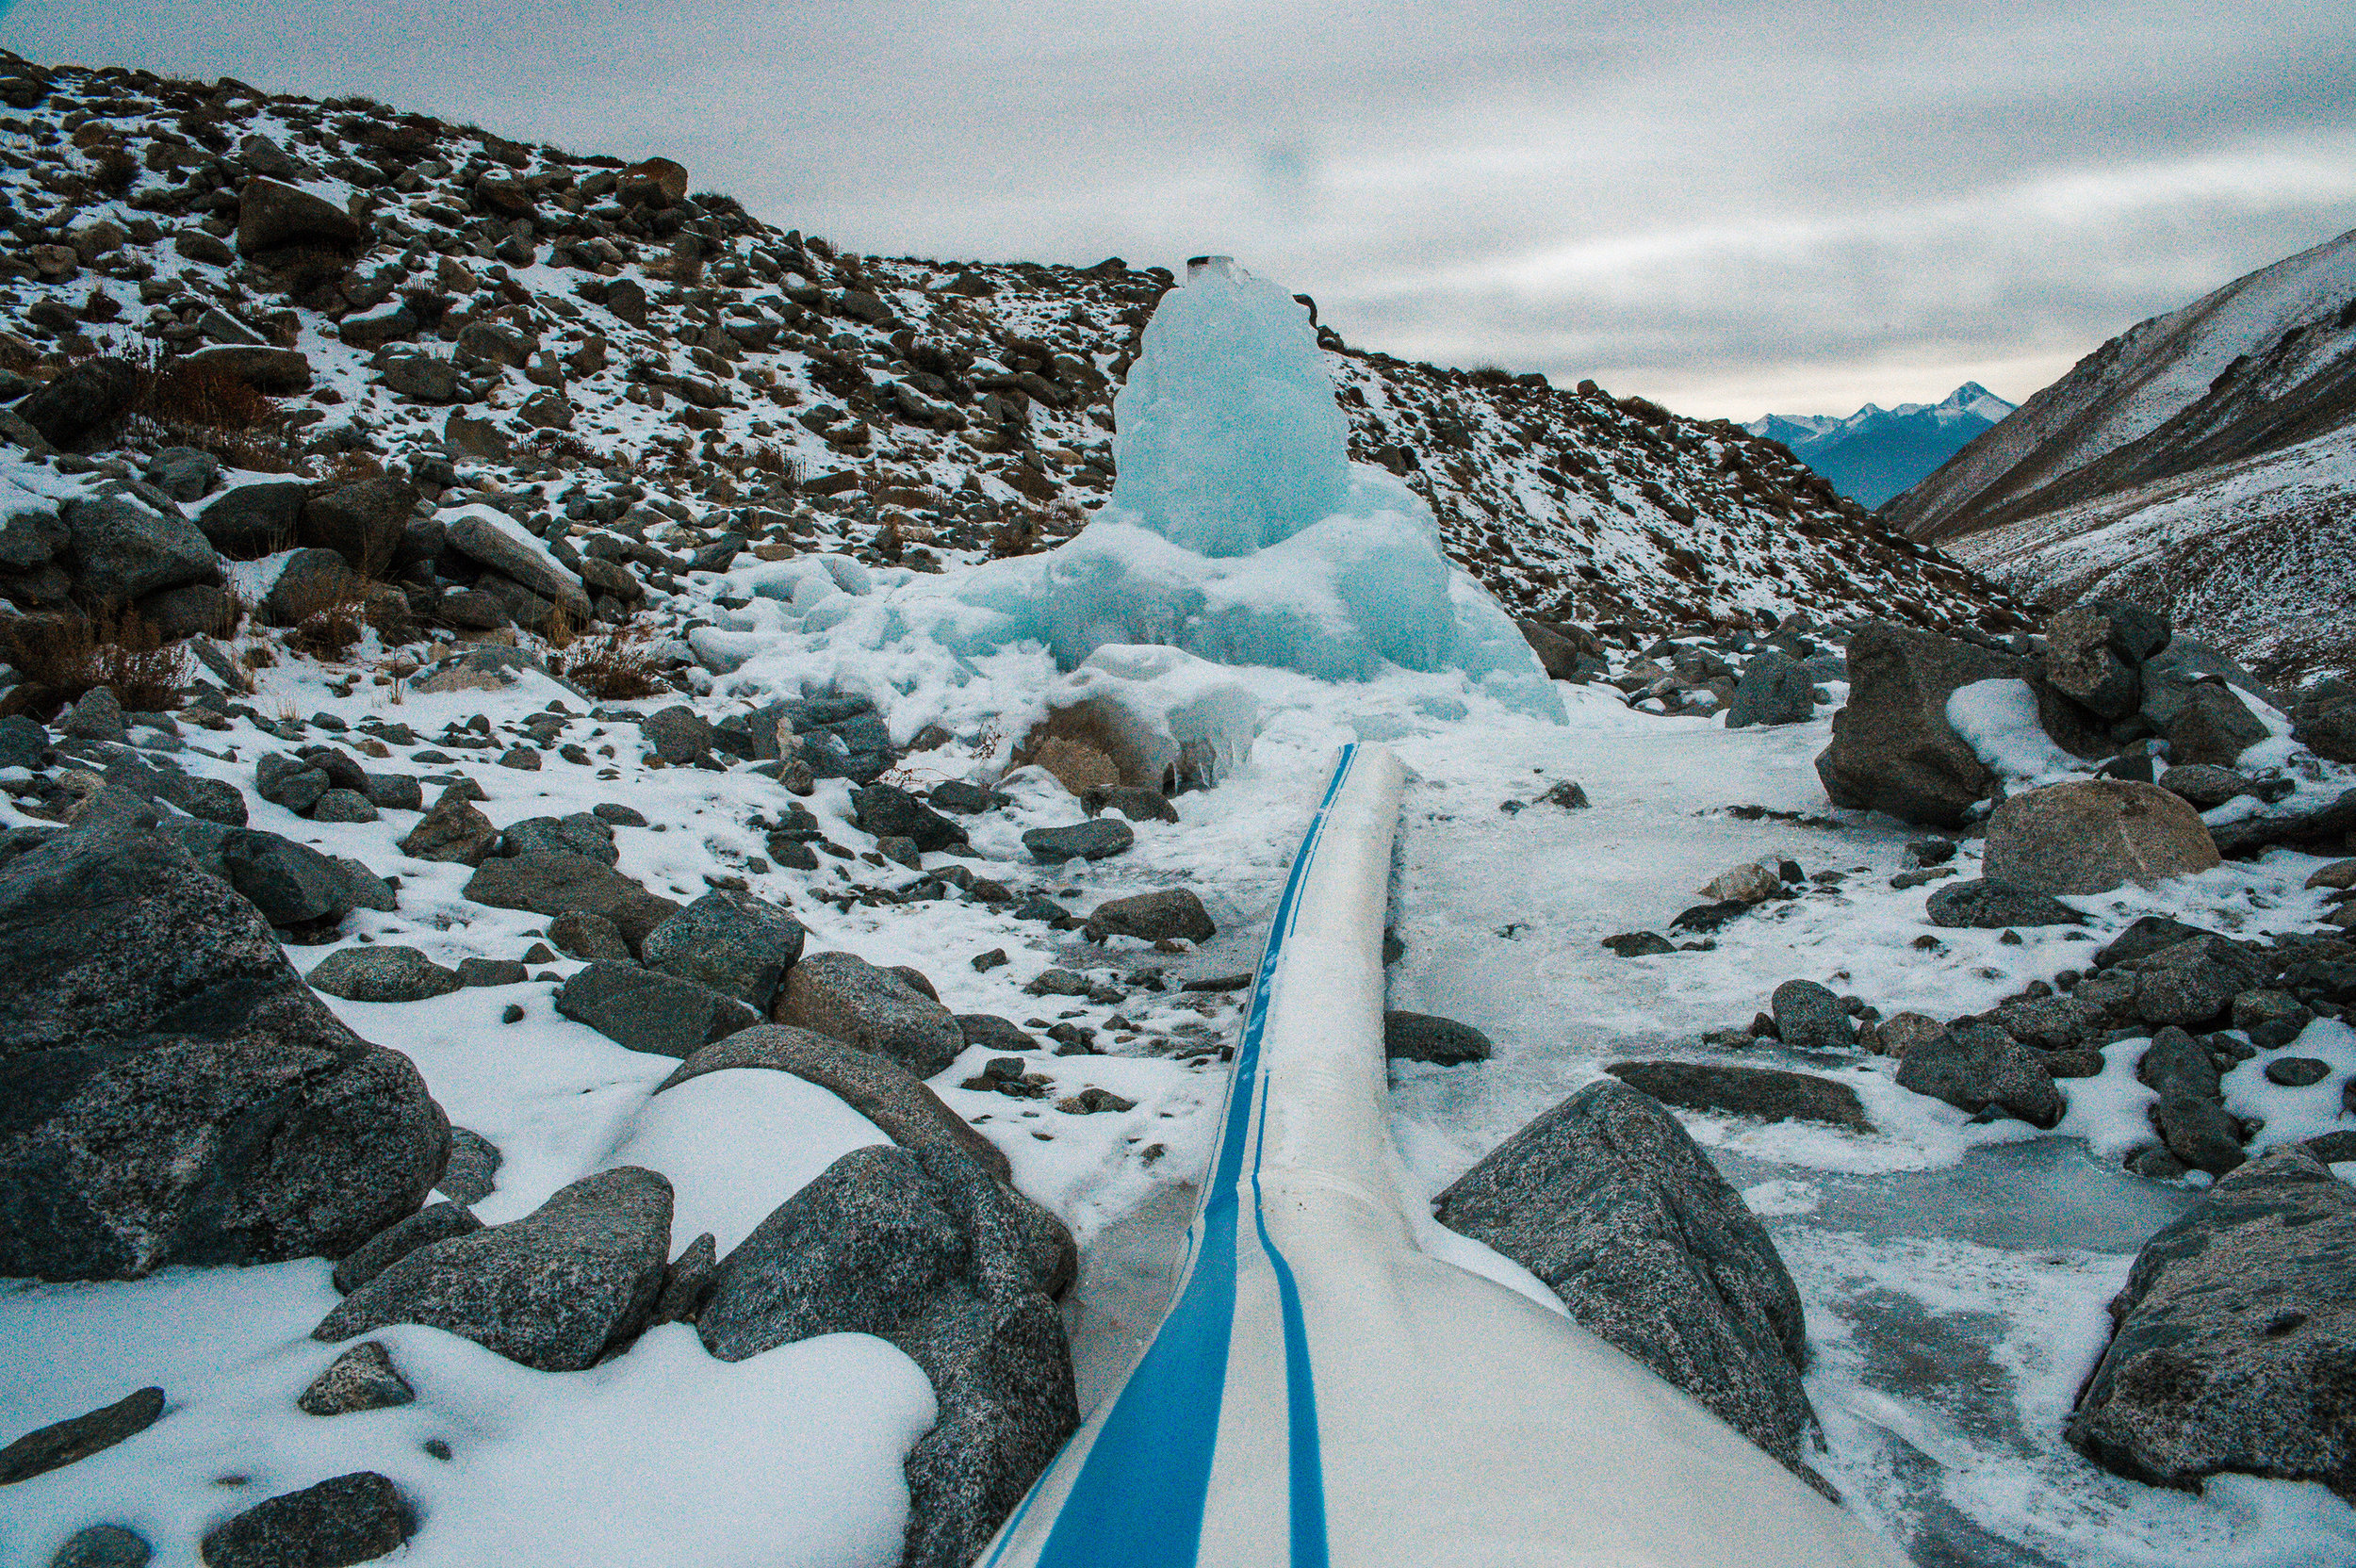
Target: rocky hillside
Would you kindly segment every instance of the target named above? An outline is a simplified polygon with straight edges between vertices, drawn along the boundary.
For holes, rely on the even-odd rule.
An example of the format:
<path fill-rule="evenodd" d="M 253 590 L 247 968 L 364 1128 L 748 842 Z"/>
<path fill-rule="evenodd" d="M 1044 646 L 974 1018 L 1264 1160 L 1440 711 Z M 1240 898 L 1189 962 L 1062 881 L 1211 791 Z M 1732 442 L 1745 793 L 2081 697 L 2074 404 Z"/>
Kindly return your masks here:
<path fill-rule="evenodd" d="M 1954 539 L 2142 485 L 2286 448 L 2356 421 L 2356 231 L 2228 284 L 2176 312 L 2142 322 L 2099 349 L 1884 511 L 1889 519 L 1916 540 Z"/>
<path fill-rule="evenodd" d="M 757 218 L 667 160 L 577 156 L 352 98 L 317 102 L 121 70 L 54 69 L 0 57 L 0 189 L 16 245 L 0 262 L 0 357 L 13 397 L 75 365 L 128 358 L 138 372 L 85 379 L 8 423 L 11 439 L 81 453 L 205 449 L 245 480 L 389 478 L 416 488 L 385 502 L 429 519 L 440 501 L 480 501 L 606 566 L 596 610 L 628 609 L 723 537 L 762 552 L 827 548 L 922 568 L 1043 547 L 1076 530 L 1115 474 L 1111 400 L 1170 272 L 1109 259 L 1088 269 L 867 257 Z M 1985 586 L 1942 555 L 1873 522 L 1775 444 L 1596 388 L 1408 363 L 1350 346 L 1322 335 L 1351 422 L 1353 454 L 1403 474 L 1434 506 L 1450 553 L 1519 616 L 1656 629 L 1797 611 L 1835 621 L 1872 612 L 1953 627 L 1988 607 Z M 54 573 L 20 569 L 5 590 L 20 610 L 51 608 L 76 585 Z M 373 564 L 431 620 L 443 597 L 414 560 Z"/>

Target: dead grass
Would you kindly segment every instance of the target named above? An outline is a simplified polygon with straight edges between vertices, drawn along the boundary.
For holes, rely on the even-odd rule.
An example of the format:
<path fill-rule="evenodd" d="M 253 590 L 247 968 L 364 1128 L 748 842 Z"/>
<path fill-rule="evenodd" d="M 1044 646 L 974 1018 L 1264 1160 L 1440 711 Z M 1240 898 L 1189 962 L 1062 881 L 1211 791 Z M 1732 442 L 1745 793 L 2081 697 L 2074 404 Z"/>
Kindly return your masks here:
<path fill-rule="evenodd" d="M 366 627 L 365 603 L 368 583 L 357 577 L 347 576 L 290 591 L 281 608 L 289 627 L 285 643 L 292 650 L 324 662 L 341 659 L 361 641 Z"/>
<path fill-rule="evenodd" d="M 189 656 L 183 645 L 166 642 L 158 628 L 127 609 L 103 609 L 95 613 L 28 617 L 8 627 L 8 656 L 25 679 L 0 704 L 0 712 L 26 714 L 45 720 L 100 685 L 110 689 L 125 710 L 156 712 L 178 706 L 181 691 L 191 678 Z"/>
<path fill-rule="evenodd" d="M 141 368 L 141 380 L 125 420 L 125 435 L 155 445 L 181 445 L 207 451 L 228 466 L 261 472 L 293 472 L 298 466 L 280 405 L 220 366 L 199 357 L 160 358 L 144 343 L 130 347 L 125 354 Z"/>
<path fill-rule="evenodd" d="M 625 700 L 652 695 L 668 688 L 661 678 L 660 666 L 644 629 L 622 628 L 597 637 L 569 638 L 565 644 L 554 644 L 561 651 L 552 663 L 555 674 L 589 696 L 601 700 Z"/>

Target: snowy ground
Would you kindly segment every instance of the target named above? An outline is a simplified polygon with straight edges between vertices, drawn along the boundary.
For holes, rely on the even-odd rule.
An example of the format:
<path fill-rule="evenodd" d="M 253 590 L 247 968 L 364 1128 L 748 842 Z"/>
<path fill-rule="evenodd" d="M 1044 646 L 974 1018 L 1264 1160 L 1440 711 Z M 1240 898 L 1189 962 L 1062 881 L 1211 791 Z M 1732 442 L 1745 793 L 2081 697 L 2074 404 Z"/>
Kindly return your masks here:
<path fill-rule="evenodd" d="M 977 823 L 975 872 L 1088 908 L 1103 897 L 1180 883 L 1199 890 L 1221 934 L 1185 956 L 1098 949 L 974 903 L 833 907 L 811 891 L 914 874 L 828 858 L 819 874 L 751 870 L 761 838 L 745 821 L 788 800 L 758 775 L 644 767 L 634 727 L 577 716 L 566 730 L 595 762 L 516 773 L 472 752 L 449 770 L 480 779 L 495 824 L 622 800 L 657 825 L 618 830 L 622 870 L 680 897 L 725 874 L 792 905 L 822 948 L 923 968 L 952 1009 L 1096 1026 L 1108 1055 L 1032 1055 L 1061 1095 L 1102 1085 L 1137 1106 L 1087 1117 L 957 1087 L 989 1053 L 971 1052 L 934 1085 L 1006 1151 L 1022 1185 L 1067 1217 L 1087 1253 L 1070 1309 L 1085 1404 L 1100 1396 L 1155 1318 L 1170 1251 L 1209 1150 L 1234 997 L 1178 991 L 1177 981 L 1246 970 L 1315 787 L 1344 740 L 1388 741 L 1413 769 L 1401 840 L 1391 1005 L 1463 1018 L 1497 1042 L 1493 1063 L 1400 1071 L 1394 1126 L 1412 1172 L 1434 1193 L 1511 1132 L 1622 1056 L 1702 1054 L 1701 1032 L 1746 1021 L 1782 979 L 1814 977 L 1893 1013 L 1973 1011 L 2085 957 L 2104 931 L 2155 907 L 2242 932 L 2307 924 L 2321 912 L 2301 856 L 2224 868 L 2166 892 L 2087 899 L 2088 932 L 1937 932 L 1938 952 L 1917 951 L 1926 889 L 1890 890 L 1908 833 L 1887 822 L 1829 827 L 1727 815 L 1727 806 L 1822 813 L 1811 760 L 1827 724 L 1747 731 L 1628 714 L 1610 693 L 1565 687 L 1568 727 L 1520 719 L 1436 677 L 1333 687 L 1284 672 L 1241 671 L 1262 705 L 1252 761 L 1215 790 L 1179 797 L 1180 824 L 1140 824 L 1133 852 L 1089 867 L 1024 864 L 1019 831 L 1079 815 L 1055 787 L 1017 776 L 1018 808 Z M 723 1365 L 675 1327 L 592 1372 L 543 1375 L 420 1327 L 385 1335 L 420 1397 L 406 1408 L 319 1420 L 294 1413 L 291 1398 L 335 1353 L 306 1335 L 335 1299 L 321 1262 L 234 1271 L 173 1271 L 139 1283 L 23 1286 L 0 1299 L 0 1429 L 19 1431 L 161 1383 L 174 1413 L 143 1438 L 0 1494 L 0 1561 L 37 1563 L 76 1525 L 119 1518 L 150 1534 L 162 1565 L 189 1564 L 201 1527 L 259 1498 L 354 1468 L 384 1470 L 422 1504 L 417 1563 L 891 1563 L 906 1503 L 896 1461 L 932 1416 L 923 1376 L 881 1341 L 840 1335 Z M 1803 1062 L 1854 1084 L 1878 1131 L 1872 1135 L 1685 1117 L 1773 1229 L 1809 1306 L 1827 1475 L 1926 1563 L 2356 1563 L 2356 1515 L 2315 1488 L 2234 1481 L 2196 1498 L 2106 1478 L 2060 1443 L 2061 1416 L 2102 1346 L 2102 1308 L 2142 1241 L 2194 1197 L 2117 1168 L 2142 1113 L 2128 1044 L 2102 1078 L 2065 1085 L 2074 1109 L 2058 1135 L 1986 1125 L 1895 1087 L 1883 1059 Z M 627 1160 L 663 1168 L 679 1190 L 674 1250 L 709 1228 L 726 1248 L 839 1153 L 880 1135 L 826 1094 L 776 1073 L 730 1071 L 650 1101 L 672 1062 L 630 1052 L 553 1013 L 548 982 L 395 1005 L 331 1003 L 363 1035 L 411 1054 L 450 1116 L 505 1151 L 484 1221 L 516 1218 L 580 1174 Z M 254 821 L 401 878 L 401 910 L 353 916 L 345 939 L 417 944 L 437 959 L 519 956 L 546 922 L 463 902 L 464 868 L 406 861 L 392 846 L 415 818 L 321 825 L 254 801 Z M 1773 851 L 1846 879 L 1735 922 L 1709 952 L 1620 960 L 1599 939 L 1666 924 L 1716 872 Z M 533 677 L 505 694 L 335 698 L 312 665 L 267 671 L 261 710 L 409 723 L 423 745 L 478 710 L 502 729 L 567 694 Z M 2295 1107 L 2256 1078 L 2228 1089 L 2282 1136 L 2330 1124 L 2356 1038 L 2331 1023 L 2302 1044 L 2339 1069 Z M 1159 966 L 1170 988 L 1107 1004 L 1024 995 L 1023 983 L 1057 962 L 1115 981 Z M 189 729 L 182 763 L 250 786 L 254 757 L 286 743 L 242 724 L 223 735 Z M 835 782 L 809 801 L 837 842 L 862 848 Z M 1578 779 L 1595 806 L 1499 808 Z M 921 758 L 939 776 L 984 771 L 972 745 Z M 978 974 L 970 957 L 999 946 L 1012 962 Z M 755 1471 L 714 1455 L 764 1454 Z M 334 949 L 289 949 L 305 968 Z"/>

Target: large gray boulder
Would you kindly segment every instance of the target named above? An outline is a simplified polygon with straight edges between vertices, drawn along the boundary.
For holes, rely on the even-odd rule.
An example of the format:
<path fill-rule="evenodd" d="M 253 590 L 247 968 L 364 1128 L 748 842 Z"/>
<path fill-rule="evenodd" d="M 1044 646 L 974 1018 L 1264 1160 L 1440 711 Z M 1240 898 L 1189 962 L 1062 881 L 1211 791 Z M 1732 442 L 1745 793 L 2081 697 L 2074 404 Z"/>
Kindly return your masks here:
<path fill-rule="evenodd" d="M 848 953 L 829 952 L 806 956 L 792 967 L 773 1014 L 777 1022 L 796 1025 L 893 1059 L 920 1078 L 928 1078 L 946 1069 L 963 1050 L 963 1036 L 949 1009 L 913 987 L 906 978 Z"/>
<path fill-rule="evenodd" d="M 103 431 L 130 410 L 146 382 L 141 368 L 121 357 L 101 356 L 76 361 L 48 382 L 20 399 L 11 409 L 46 440 L 58 448 L 72 449 L 86 436 Z"/>
<path fill-rule="evenodd" d="M 562 817 L 540 817 L 522 819 L 500 831 L 500 850 L 508 856 L 548 852 L 584 856 L 614 867 L 619 860 L 612 825 L 589 811 L 581 811 Z"/>
<path fill-rule="evenodd" d="M 296 538 L 304 547 L 335 550 L 357 572 L 379 579 L 389 574 L 401 554 L 409 521 L 419 498 L 417 490 L 404 479 L 383 475 L 317 493 L 302 506 Z"/>
<path fill-rule="evenodd" d="M 213 498 L 194 517 L 199 530 L 219 552 L 235 558 L 255 558 L 286 548 L 292 544 L 309 486 L 297 481 L 267 481 L 232 487 Z"/>
<path fill-rule="evenodd" d="M 2131 882 L 2149 887 L 2174 876 L 2197 874 L 2220 864 L 2217 850 L 2199 813 L 2178 795 L 2151 783 L 2111 778 L 2058 783 L 2011 795 L 1996 808 L 1988 821 L 1983 871 L 1988 878 L 2038 893 L 2082 895 L 2111 891 Z"/>
<path fill-rule="evenodd" d="M 2208 678 L 2196 684 L 2167 728 L 2171 762 L 2231 767 L 2245 750 L 2267 739 L 2271 732 L 2226 682 Z"/>
<path fill-rule="evenodd" d="M 1854 633 L 1846 654 L 1850 690 L 1846 705 L 1833 716 L 1833 742 L 1816 760 L 1816 769 L 1832 803 L 1842 808 L 1877 809 L 1905 821 L 1940 826 L 1961 826 L 1972 805 L 1993 792 L 1994 775 L 1946 721 L 1947 700 L 1957 688 L 1985 679 L 2030 678 L 2029 662 L 1969 644 L 1883 622 L 1870 622 Z"/>
<path fill-rule="evenodd" d="M 2120 601 L 2098 600 L 2067 608 L 2054 615 L 2047 627 L 2043 669 L 2050 685 L 2108 724 L 2118 722 L 2135 710 L 2143 695 L 2138 665 L 2168 644 L 2172 633 L 2165 617 Z"/>
<path fill-rule="evenodd" d="M 745 892 L 714 889 L 654 928 L 642 944 L 646 966 L 731 996 L 761 1013 L 767 1013 L 788 972 L 801 956 L 806 936 L 802 924 L 782 907 Z"/>
<path fill-rule="evenodd" d="M 347 1298 L 313 1331 L 314 1338 L 333 1344 L 396 1323 L 421 1323 L 467 1338 L 515 1362 L 545 1371 L 570 1371 L 592 1365 L 606 1349 L 634 1335 L 653 1308 L 669 1255 L 672 1193 L 666 1178 L 644 1168 L 623 1167 L 584 1177 L 557 1192 L 529 1217 L 434 1243 L 402 1258 Z"/>
<path fill-rule="evenodd" d="M 1807 1363 L 1806 1328 L 1799 1294 L 1760 1224 L 1677 1122 L 1658 1102 L 1615 1080 L 1590 1085 L 1514 1135 L 1439 1197 L 1435 1213 L 1443 1224 L 1499 1250 L 1546 1282 L 1579 1324 L 1626 1351 L 1694 1397 L 1796 1473 L 1810 1478 L 1800 1449 L 1813 1414 L 1800 1379 Z"/>
<path fill-rule="evenodd" d="M 1098 906 L 1088 918 L 1084 931 L 1089 941 L 1101 942 L 1108 936 L 1123 936 L 1148 941 L 1171 939 L 1199 942 L 1217 935 L 1217 928 L 1196 893 L 1184 888 L 1162 890 L 1108 900 Z"/>
<path fill-rule="evenodd" d="M 1813 716 L 1815 678 L 1802 665 L 1772 647 L 1756 654 L 1744 665 L 1728 711 L 1726 726 L 1729 729 L 1806 722 Z"/>
<path fill-rule="evenodd" d="M 635 952 L 648 935 L 681 907 L 675 900 L 649 892 L 604 862 L 575 854 L 534 852 L 509 858 L 485 860 L 465 886 L 464 896 L 477 903 L 551 916 L 576 912 L 599 915 L 611 922 Z"/>
<path fill-rule="evenodd" d="M 1895 1080 L 1901 1087 L 1935 1098 L 1975 1115 L 1994 1108 L 2042 1129 L 2056 1125 L 2067 1108 L 2049 1070 L 2037 1053 L 1990 1023 L 1956 1024 L 1908 1047 Z"/>
<path fill-rule="evenodd" d="M 359 245 L 365 237 L 363 227 L 342 208 L 303 188 L 265 178 L 249 179 L 239 197 L 236 248 L 248 257 L 293 246 L 344 250 Z"/>
<path fill-rule="evenodd" d="M 934 810 L 895 786 L 877 783 L 851 791 L 850 800 L 859 829 L 878 838 L 900 837 L 910 839 L 920 851 L 934 852 L 967 842 L 967 831 L 955 822 Z"/>
<path fill-rule="evenodd" d="M 500 834 L 458 786 L 449 786 L 399 845 L 403 853 L 421 860 L 481 866 Z"/>
<path fill-rule="evenodd" d="M 291 968 L 268 923 L 251 905 L 159 836 L 126 826 L 61 833 L 0 868 L 0 1275 L 67 1279 L 133 1279 L 172 1264 L 247 1264 L 347 1251 L 418 1207 L 441 1174 L 449 1149 L 449 1124 L 407 1057 L 366 1042 L 335 1018 Z"/>
<path fill-rule="evenodd" d="M 760 1015 L 736 999 L 691 981 L 626 962 L 597 961 L 567 979 L 555 995 L 557 1013 L 585 1024 L 630 1050 L 682 1058 L 713 1042 L 760 1022 Z"/>
<path fill-rule="evenodd" d="M 591 618 L 592 605 L 578 578 L 540 550 L 516 538 L 477 508 L 446 519 L 445 543 L 452 549 L 564 609 L 578 626 Z"/>
<path fill-rule="evenodd" d="M 63 510 L 80 591 L 93 602 L 124 602 L 186 584 L 218 582 L 221 578 L 221 560 L 200 529 L 181 516 L 161 514 L 123 496 L 97 496 L 70 502 Z"/>
<path fill-rule="evenodd" d="M 2168 733 L 2198 684 L 2210 677 L 2272 704 L 2273 696 L 2250 671 L 2226 655 L 2183 633 L 2176 633 L 2162 649 L 2146 659 L 2139 670 L 2142 685 L 2141 716 L 2156 732 Z"/>
<path fill-rule="evenodd" d="M 2067 1436 L 2097 1464 L 2151 1484 L 2186 1487 L 2225 1472 L 2319 1482 L 2356 1500 L 2356 1193 L 2298 1146 L 2284 1146 L 2218 1180 L 2199 1205 L 2147 1243 L 2112 1308 L 2116 1335 L 2081 1395 Z"/>
<path fill-rule="evenodd" d="M 938 1146 L 915 1151 L 876 1147 L 852 1151 L 773 1213 L 725 1260 L 697 1326 L 708 1350 L 721 1360 L 743 1360 L 769 1348 L 830 1332 L 865 1332 L 884 1337 L 909 1354 L 933 1383 L 941 1416 L 903 1462 L 911 1497 L 902 1568 L 961 1568 L 973 1559 L 1079 1422 L 1068 1346 L 1019 1214 L 1006 1190 L 958 1151 Z"/>

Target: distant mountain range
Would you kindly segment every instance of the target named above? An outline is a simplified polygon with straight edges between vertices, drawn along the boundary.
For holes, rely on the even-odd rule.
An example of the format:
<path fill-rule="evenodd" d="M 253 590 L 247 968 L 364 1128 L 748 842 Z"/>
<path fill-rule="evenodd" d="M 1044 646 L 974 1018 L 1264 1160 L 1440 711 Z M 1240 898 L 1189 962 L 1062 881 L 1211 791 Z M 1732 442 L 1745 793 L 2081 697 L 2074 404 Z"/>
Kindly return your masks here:
<path fill-rule="evenodd" d="M 1850 416 L 1770 415 L 1742 427 L 1753 434 L 1781 442 L 1804 464 L 1829 482 L 1837 492 L 1871 508 L 1906 491 L 2013 411 L 2015 405 L 1968 381 L 1937 404 L 1907 403 L 1887 411 L 1869 403 Z"/>

